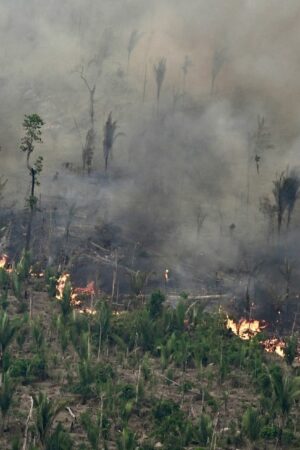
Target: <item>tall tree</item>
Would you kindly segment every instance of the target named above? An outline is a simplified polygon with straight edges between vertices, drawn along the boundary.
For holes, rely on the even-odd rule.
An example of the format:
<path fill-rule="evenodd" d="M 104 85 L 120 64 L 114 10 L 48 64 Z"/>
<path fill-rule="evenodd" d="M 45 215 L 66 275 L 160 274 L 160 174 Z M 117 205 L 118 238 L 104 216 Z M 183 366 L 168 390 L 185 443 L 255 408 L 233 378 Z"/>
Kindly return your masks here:
<path fill-rule="evenodd" d="M 211 95 L 215 94 L 214 93 L 215 83 L 217 77 L 221 71 L 226 61 L 226 52 L 224 48 L 220 48 L 222 49 L 216 49 L 214 52 L 212 61 L 211 76 Z"/>
<path fill-rule="evenodd" d="M 42 143 L 42 133 L 41 129 L 44 123 L 40 116 L 37 114 L 32 114 L 30 115 L 25 115 L 23 126 L 25 134 L 21 141 L 20 149 L 26 154 L 26 163 L 31 179 L 31 185 L 30 194 L 28 201 L 30 212 L 26 236 L 25 250 L 28 251 L 30 248 L 32 225 L 34 215 L 37 205 L 37 198 L 35 194 L 35 189 L 38 184 L 39 186 L 38 175 L 41 173 L 43 165 L 43 157 L 39 155 L 34 164 L 31 164 L 30 159 L 37 143 Z"/>
<path fill-rule="evenodd" d="M 95 100 L 94 98 L 96 90 L 96 84 L 91 85 L 87 80 L 84 74 L 84 67 L 81 68 L 80 76 L 88 90 L 89 94 L 89 103 L 90 127 L 86 135 L 86 141 L 84 147 L 83 145 L 82 154 L 83 170 L 87 170 L 88 174 L 91 173 L 93 157 L 95 148 L 95 139 L 96 137 L 94 127 L 94 106 Z"/>
<path fill-rule="evenodd" d="M 113 121 L 112 117 L 112 113 L 110 112 L 106 121 L 104 128 L 103 148 L 103 152 L 105 164 L 105 172 L 107 172 L 108 166 L 108 160 L 109 156 L 112 156 L 113 145 L 117 137 L 124 135 L 124 133 L 120 132 L 116 134 L 117 126 L 117 121 Z"/>
<path fill-rule="evenodd" d="M 163 82 L 165 78 L 166 70 L 166 58 L 162 58 L 158 61 L 158 63 L 153 66 L 155 78 L 156 84 L 156 92 L 157 104 L 157 108 L 159 107 L 159 103 L 161 90 Z"/>
<path fill-rule="evenodd" d="M 277 215 L 277 225 L 278 233 L 280 233 L 285 211 L 287 216 L 286 222 L 287 224 L 287 229 L 289 228 L 293 211 L 298 197 L 300 185 L 300 179 L 298 175 L 295 171 L 289 172 L 288 170 L 278 175 L 276 180 L 273 183 L 273 195 L 275 200 Z"/>
<path fill-rule="evenodd" d="M 127 73 L 129 70 L 130 60 L 132 53 L 138 44 L 143 34 L 136 29 L 132 31 L 129 38 L 127 48 Z"/>

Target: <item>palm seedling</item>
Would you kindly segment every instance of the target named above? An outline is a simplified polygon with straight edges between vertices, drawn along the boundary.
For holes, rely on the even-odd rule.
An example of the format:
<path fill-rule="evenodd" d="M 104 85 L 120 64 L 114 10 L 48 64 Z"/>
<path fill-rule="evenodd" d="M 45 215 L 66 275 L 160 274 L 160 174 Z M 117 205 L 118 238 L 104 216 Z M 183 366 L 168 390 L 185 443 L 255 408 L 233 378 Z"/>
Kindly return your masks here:
<path fill-rule="evenodd" d="M 132 291 L 136 296 L 143 295 L 144 290 L 147 285 L 147 284 L 152 273 L 150 272 L 143 272 L 138 270 L 138 271 L 130 273 L 130 286 Z"/>
<path fill-rule="evenodd" d="M 65 430 L 61 423 L 58 423 L 55 429 L 51 434 L 47 440 L 46 446 L 46 450 L 71 450 L 74 448 L 74 444 L 69 433 Z"/>
<path fill-rule="evenodd" d="M 103 340 L 107 337 L 110 327 L 111 314 L 111 310 L 106 302 L 102 301 L 96 305 L 97 312 L 96 319 L 96 326 L 98 326 L 99 337 L 98 338 L 98 352 L 97 357 L 98 361 L 99 361 L 102 348 L 102 344 Z"/>
<path fill-rule="evenodd" d="M 35 409 L 35 429 L 39 440 L 43 450 L 47 450 L 47 443 L 51 430 L 53 424 L 59 412 L 64 408 L 64 404 L 58 404 L 53 400 L 48 398 L 46 394 L 39 392 L 38 396 L 33 396 L 34 403 Z"/>
<path fill-rule="evenodd" d="M 279 416 L 279 441 L 281 441 L 282 435 L 283 430 L 286 425 L 290 412 L 296 400 L 300 399 L 300 377 L 294 377 L 290 375 L 284 375 L 280 367 L 276 366 L 270 372 L 270 377 L 272 388 L 272 396 L 274 408 L 278 412 Z"/>
<path fill-rule="evenodd" d="M 120 437 L 117 438 L 117 443 L 116 441 L 117 446 L 117 450 L 134 450 L 137 448 L 137 444 L 136 435 L 131 430 L 127 428 L 123 428 L 122 432 Z"/>
<path fill-rule="evenodd" d="M 96 416 L 96 420 L 87 412 L 82 414 L 80 418 L 83 427 L 87 435 L 89 442 L 94 450 L 99 450 L 103 448 L 103 441 L 106 441 L 109 437 L 109 429 L 110 425 L 108 419 L 103 413 L 103 398 L 101 401 L 100 410 Z"/>
<path fill-rule="evenodd" d="M 242 418 L 242 429 L 245 435 L 250 441 L 250 442 L 254 442 L 259 438 L 261 429 L 261 419 L 259 414 L 258 411 L 250 407 L 250 408 L 247 409 Z"/>
<path fill-rule="evenodd" d="M 5 428 L 6 418 L 12 402 L 12 398 L 15 390 L 15 384 L 9 374 L 9 372 L 7 372 L 3 375 L 3 379 L 2 382 L 0 386 L 0 406 L 2 418 L 2 423 L 1 430 L 2 432 Z"/>
<path fill-rule="evenodd" d="M 156 85 L 156 92 L 157 106 L 157 110 L 159 107 L 159 103 L 162 85 L 165 78 L 166 70 L 166 58 L 161 58 L 158 62 L 158 63 L 154 65 L 153 70 L 154 68 L 154 73 Z"/>
<path fill-rule="evenodd" d="M 3 358 L 4 354 L 12 340 L 16 332 L 18 327 L 16 323 L 11 321 L 8 316 L 6 312 L 0 311 L 0 385 L 1 387 L 2 378 L 3 362 Z"/>

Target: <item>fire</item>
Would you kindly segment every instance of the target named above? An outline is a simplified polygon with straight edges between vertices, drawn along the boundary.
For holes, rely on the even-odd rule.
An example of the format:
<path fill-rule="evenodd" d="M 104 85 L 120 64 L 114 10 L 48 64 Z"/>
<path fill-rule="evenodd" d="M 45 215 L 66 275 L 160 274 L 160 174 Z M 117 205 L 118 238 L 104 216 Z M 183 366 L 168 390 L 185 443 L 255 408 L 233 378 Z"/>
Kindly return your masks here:
<path fill-rule="evenodd" d="M 275 338 L 268 339 L 264 341 L 261 342 L 266 352 L 271 353 L 275 353 L 281 357 L 283 358 L 285 355 L 285 351 L 286 344 L 284 341 L 274 337 Z"/>
<path fill-rule="evenodd" d="M 243 318 L 237 323 L 231 319 L 227 315 L 226 327 L 243 340 L 249 340 L 255 336 L 268 326 L 265 321 L 262 321 L 253 319 L 247 320 Z"/>
<path fill-rule="evenodd" d="M 8 256 L 6 254 L 2 254 L 1 256 L 0 254 L 0 268 L 5 268 L 6 264 L 7 266 L 8 260 Z"/>
<path fill-rule="evenodd" d="M 242 318 L 238 323 L 231 319 L 227 315 L 226 327 L 239 337 L 244 340 L 249 340 L 255 336 L 268 326 L 265 321 L 253 320 L 246 320 Z M 285 341 L 276 337 L 272 337 L 263 341 L 260 341 L 260 343 L 266 352 L 271 353 L 275 353 L 280 357 L 284 358 L 286 345 Z"/>
<path fill-rule="evenodd" d="M 165 269 L 164 273 L 164 277 L 166 284 L 169 280 L 169 269 Z"/>
<path fill-rule="evenodd" d="M 58 278 L 56 286 L 56 299 L 61 300 L 63 299 L 63 295 L 65 287 L 67 283 L 70 279 L 70 274 L 68 273 L 64 273 Z"/>
<path fill-rule="evenodd" d="M 97 312 L 95 309 L 91 308 L 82 308 L 84 309 L 80 309 L 79 312 L 79 313 L 84 314 L 92 315 L 96 315 L 96 311 Z"/>
<path fill-rule="evenodd" d="M 94 281 L 90 281 L 92 282 L 88 283 L 86 287 L 78 287 L 73 289 L 74 294 L 83 294 L 87 295 L 94 296 L 96 292 L 95 291 L 95 285 Z"/>
<path fill-rule="evenodd" d="M 74 307 L 79 308 L 82 306 L 82 300 L 77 296 L 82 295 L 89 295 L 92 299 L 96 293 L 95 284 L 92 280 L 92 282 L 88 283 L 86 287 L 81 287 L 71 288 L 71 303 Z M 58 300 L 62 300 L 65 287 L 68 282 L 70 282 L 70 274 L 65 272 L 59 278 L 57 282 L 56 289 L 56 297 Z M 82 307 L 78 312 L 91 315 L 95 315 L 97 311 L 92 308 Z"/>

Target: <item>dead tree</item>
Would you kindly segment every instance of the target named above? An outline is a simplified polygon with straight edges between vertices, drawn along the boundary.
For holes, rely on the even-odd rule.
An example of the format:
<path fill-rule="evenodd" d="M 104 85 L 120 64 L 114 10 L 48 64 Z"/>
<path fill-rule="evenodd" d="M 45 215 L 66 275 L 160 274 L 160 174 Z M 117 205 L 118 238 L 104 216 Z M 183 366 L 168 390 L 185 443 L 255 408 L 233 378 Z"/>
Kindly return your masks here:
<path fill-rule="evenodd" d="M 117 121 L 113 121 L 112 118 L 112 112 L 110 112 L 106 121 L 104 128 L 103 150 L 104 159 L 105 163 L 105 172 L 107 172 L 108 166 L 108 160 L 110 156 L 112 156 L 113 145 L 118 136 L 120 136 L 125 134 L 120 132 L 116 134 L 117 126 Z"/>
<path fill-rule="evenodd" d="M 156 84 L 156 92 L 157 106 L 157 110 L 159 107 L 159 102 L 162 85 L 165 77 L 166 71 L 166 58 L 161 58 L 158 62 L 158 63 L 154 65 L 153 70 L 154 68 L 154 72 Z"/>
<path fill-rule="evenodd" d="M 3 199 L 3 192 L 4 190 L 8 180 L 3 178 L 4 177 L 0 176 L 0 203 Z"/>
<path fill-rule="evenodd" d="M 129 70 L 130 60 L 132 53 L 138 44 L 143 34 L 144 33 L 141 33 L 137 30 L 133 30 L 130 35 L 127 47 L 127 73 Z"/>
<path fill-rule="evenodd" d="M 262 197 L 260 200 L 259 211 L 262 213 L 266 220 L 268 225 L 267 228 L 267 236 L 268 242 L 273 235 L 274 235 L 275 227 L 274 223 L 275 221 L 277 210 L 276 205 L 272 204 L 269 198 L 267 197 Z"/>
<path fill-rule="evenodd" d="M 88 130 L 86 137 L 86 141 L 85 144 L 83 148 L 82 156 L 83 162 L 83 170 L 87 169 L 88 174 L 90 174 L 92 169 L 92 164 L 94 153 L 96 136 L 94 128 L 93 127 Z"/>
<path fill-rule="evenodd" d="M 196 213 L 197 231 L 197 238 L 199 238 L 200 232 L 205 220 L 207 216 L 207 214 L 205 214 L 201 206 L 200 206 L 196 209 Z"/>
<path fill-rule="evenodd" d="M 262 156 L 265 150 L 274 148 L 274 147 L 271 141 L 271 134 L 265 122 L 265 118 L 258 115 L 257 120 L 257 125 L 256 129 L 253 133 L 249 133 L 248 138 L 248 148 L 247 171 L 247 208 L 249 207 L 250 197 L 250 170 L 253 161 L 255 162 L 256 170 L 258 176 L 260 173 L 260 169 Z"/>
<path fill-rule="evenodd" d="M 211 74 L 211 94 L 212 96 L 214 92 L 215 82 L 217 77 L 221 71 L 225 62 L 226 62 L 226 56 L 225 49 L 223 48 L 221 49 L 216 49 L 213 56 Z"/>
<path fill-rule="evenodd" d="M 94 118 L 94 107 L 95 99 L 94 99 L 96 88 L 96 84 L 91 86 L 84 75 L 84 71 L 83 66 L 80 73 L 80 76 L 88 90 L 89 94 L 89 104 L 90 128 L 87 133 L 86 140 L 85 144 L 82 149 L 82 153 L 83 171 L 87 170 L 89 175 L 91 173 L 93 157 L 95 148 L 95 141 Z"/>
<path fill-rule="evenodd" d="M 293 264 L 291 262 L 288 258 L 285 258 L 283 264 L 279 269 L 280 272 L 284 279 L 286 284 L 285 295 L 285 299 L 288 300 L 290 295 L 290 287 L 292 275 L 293 268 Z"/>
<path fill-rule="evenodd" d="M 188 55 L 185 55 L 185 57 L 183 65 L 181 67 L 182 72 L 183 76 L 183 93 L 185 93 L 186 87 L 186 80 L 188 73 L 189 70 L 192 65 L 192 61 L 190 59 Z"/>

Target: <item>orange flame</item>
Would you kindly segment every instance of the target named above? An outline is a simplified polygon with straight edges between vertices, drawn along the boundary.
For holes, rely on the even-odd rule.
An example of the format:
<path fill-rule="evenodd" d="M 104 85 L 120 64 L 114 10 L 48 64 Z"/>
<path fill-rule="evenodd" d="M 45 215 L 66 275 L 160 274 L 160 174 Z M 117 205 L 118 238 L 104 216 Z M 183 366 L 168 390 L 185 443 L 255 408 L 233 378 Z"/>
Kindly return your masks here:
<path fill-rule="evenodd" d="M 271 353 L 275 353 L 281 357 L 283 358 L 285 355 L 285 351 L 286 344 L 284 341 L 274 337 L 275 338 L 268 339 L 264 341 L 261 342 L 266 352 Z"/>
<path fill-rule="evenodd" d="M 65 287 L 70 278 L 70 274 L 68 273 L 64 273 L 58 278 L 56 286 L 56 299 L 61 300 L 63 299 L 63 295 Z"/>
<path fill-rule="evenodd" d="M 7 266 L 8 260 L 8 256 L 6 254 L 2 254 L 1 256 L 0 254 L 0 268 L 5 268 L 6 264 Z"/>
<path fill-rule="evenodd" d="M 268 326 L 265 321 L 261 321 L 253 319 L 247 320 L 243 318 L 237 323 L 231 319 L 227 315 L 226 327 L 243 340 L 249 340 L 255 336 Z"/>
<path fill-rule="evenodd" d="M 93 296 L 96 295 L 95 284 L 92 280 L 92 282 L 88 283 L 86 287 L 71 288 L 71 304 L 77 308 L 81 307 L 82 302 L 78 296 L 81 294 Z M 58 300 L 62 300 L 65 287 L 68 282 L 70 282 L 70 273 L 63 273 L 57 281 L 56 290 L 56 297 Z M 84 307 L 78 311 L 81 313 L 85 313 L 91 315 L 95 315 L 97 311 L 91 308 Z"/>

